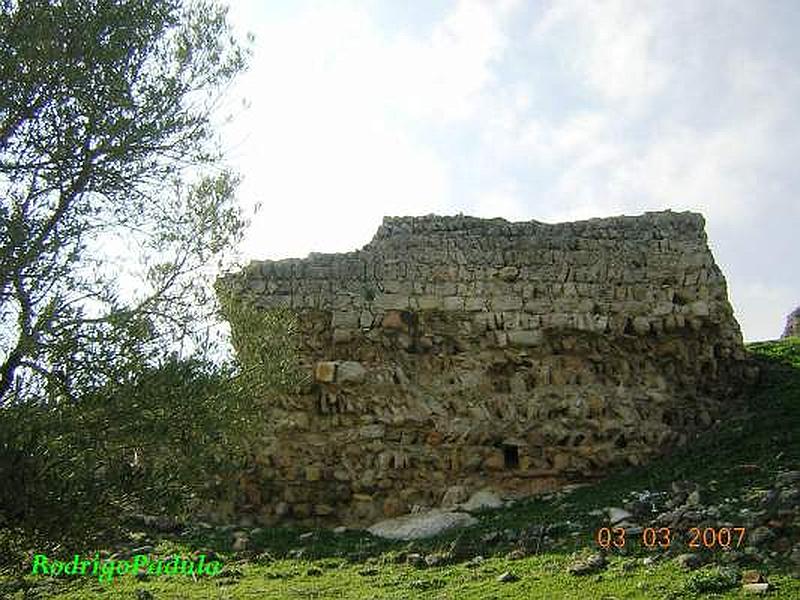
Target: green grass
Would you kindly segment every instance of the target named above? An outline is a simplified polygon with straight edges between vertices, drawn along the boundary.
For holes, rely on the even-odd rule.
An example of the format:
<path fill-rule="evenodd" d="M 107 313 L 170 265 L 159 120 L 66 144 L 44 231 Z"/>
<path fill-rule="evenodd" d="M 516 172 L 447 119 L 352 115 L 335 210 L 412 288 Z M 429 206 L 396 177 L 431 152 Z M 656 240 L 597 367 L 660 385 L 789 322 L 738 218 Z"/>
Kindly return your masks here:
<path fill-rule="evenodd" d="M 563 494 L 520 502 L 502 510 L 482 512 L 477 526 L 421 542 L 390 542 L 378 540 L 362 532 L 315 531 L 310 537 L 300 537 L 306 530 L 290 528 L 267 529 L 251 537 L 252 550 L 238 555 L 230 550 L 230 533 L 198 529 L 192 536 L 160 538 L 155 554 L 186 556 L 198 549 L 214 550 L 224 562 L 223 572 L 215 578 L 151 577 L 143 582 L 126 575 L 104 585 L 85 577 L 69 580 L 9 573 L 0 578 L 0 597 L 21 598 L 136 598 L 138 589 L 148 592 L 155 598 L 397 599 L 408 598 L 454 599 L 519 598 L 745 598 L 739 588 L 739 567 L 727 566 L 725 553 L 706 553 L 710 564 L 696 571 L 685 571 L 668 557 L 645 566 L 641 559 L 652 551 L 636 546 L 608 554 L 609 567 L 593 575 L 573 576 L 566 569 L 577 557 L 597 551 L 593 536 L 603 519 L 588 514 L 593 510 L 620 505 L 631 491 L 665 491 L 675 480 L 687 480 L 701 484 L 703 505 L 718 504 L 732 515 L 742 506 L 755 506 L 760 492 L 769 488 L 778 472 L 800 468 L 800 338 L 750 345 L 749 350 L 762 367 L 762 379 L 717 431 L 708 432 L 679 451 L 639 468 L 618 472 L 597 483 Z M 769 598 L 800 598 L 800 584 L 784 551 L 752 565 L 766 575 L 773 588 Z M 408 562 L 408 554 L 435 555 L 445 557 L 438 566 L 414 566 Z M 793 544 L 800 541 L 800 525 L 796 518 L 789 533 Z M 497 577 L 508 570 L 519 579 L 509 583 L 497 582 Z M 551 526 L 549 543 L 538 534 L 540 525 Z M 678 546 L 686 540 L 676 539 L 676 554 L 689 550 Z M 519 558 L 508 557 L 514 550 Z"/>

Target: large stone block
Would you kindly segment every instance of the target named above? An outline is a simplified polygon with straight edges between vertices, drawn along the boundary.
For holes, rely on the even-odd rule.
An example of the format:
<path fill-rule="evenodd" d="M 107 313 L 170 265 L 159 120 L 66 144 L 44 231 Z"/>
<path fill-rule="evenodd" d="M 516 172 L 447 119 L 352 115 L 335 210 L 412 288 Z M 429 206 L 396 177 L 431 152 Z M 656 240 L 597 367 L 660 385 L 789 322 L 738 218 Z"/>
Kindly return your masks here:
<path fill-rule="evenodd" d="M 360 321 L 360 311 L 354 310 L 352 311 L 334 311 L 332 318 L 332 327 L 336 328 L 355 329 L 359 327 Z"/>
<path fill-rule="evenodd" d="M 324 361 L 316 364 L 314 374 L 316 382 L 333 383 L 336 377 L 336 368 L 337 366 L 336 362 L 330 361 Z"/>
<path fill-rule="evenodd" d="M 410 298 L 408 295 L 396 294 L 385 294 L 381 293 L 375 298 L 373 305 L 376 309 L 385 310 L 395 309 L 406 310 L 410 308 Z"/>
<path fill-rule="evenodd" d="M 450 529 L 474 525 L 478 521 L 473 517 L 463 512 L 449 512 L 437 510 L 432 510 L 428 512 L 402 516 L 376 523 L 368 529 L 369 533 L 377 537 L 394 540 L 411 540 L 429 538 Z"/>
<path fill-rule="evenodd" d="M 364 381 L 367 371 L 361 363 L 354 361 L 343 361 L 338 363 L 336 374 L 336 383 L 359 383 Z"/>
<path fill-rule="evenodd" d="M 465 304 L 465 298 L 458 296 L 447 296 L 443 298 L 443 306 L 444 310 L 449 311 L 459 311 L 464 310 Z"/>
<path fill-rule="evenodd" d="M 314 374 L 315 381 L 322 383 L 359 383 L 364 381 L 367 371 L 361 363 L 354 361 L 321 361 L 316 364 Z"/>
<path fill-rule="evenodd" d="M 522 310 L 523 306 L 523 301 L 521 296 L 508 295 L 506 296 L 496 296 L 491 299 L 491 305 L 493 310 L 498 312 L 509 311 L 515 311 Z"/>
<path fill-rule="evenodd" d="M 408 326 L 403 318 L 402 311 L 391 310 L 386 312 L 381 321 L 381 327 L 384 329 L 402 331 L 408 330 Z"/>
<path fill-rule="evenodd" d="M 351 330 L 343 329 L 333 329 L 332 340 L 334 344 L 340 344 L 349 343 L 353 338 L 353 333 Z"/>
<path fill-rule="evenodd" d="M 647 317 L 641 316 L 636 316 L 632 321 L 632 326 L 635 333 L 639 335 L 644 335 L 650 333 L 650 321 Z"/>
<path fill-rule="evenodd" d="M 465 301 L 465 310 L 474 312 L 475 311 L 487 311 L 487 303 L 485 298 L 476 296 L 466 296 Z"/>
<path fill-rule="evenodd" d="M 363 438 L 370 439 L 379 439 L 384 437 L 385 433 L 385 425 L 375 424 L 373 425 L 366 425 L 361 427 L 359 431 L 359 435 Z"/>
<path fill-rule="evenodd" d="M 689 305 L 690 314 L 696 317 L 705 317 L 709 316 L 710 312 L 709 306 L 707 301 L 702 300 L 698 300 Z"/>
<path fill-rule="evenodd" d="M 532 347 L 540 345 L 543 340 L 543 335 L 541 331 L 535 330 L 516 330 L 514 331 L 509 331 L 507 334 L 508 343 L 513 346 Z"/>
<path fill-rule="evenodd" d="M 500 269 L 497 274 L 498 278 L 504 281 L 508 282 L 512 282 L 517 280 L 519 276 L 520 272 L 519 267 L 515 266 L 507 266 Z"/>
<path fill-rule="evenodd" d="M 431 295 L 423 295 L 415 298 L 417 307 L 420 310 L 431 310 L 440 309 L 442 306 L 442 301 L 439 297 Z"/>

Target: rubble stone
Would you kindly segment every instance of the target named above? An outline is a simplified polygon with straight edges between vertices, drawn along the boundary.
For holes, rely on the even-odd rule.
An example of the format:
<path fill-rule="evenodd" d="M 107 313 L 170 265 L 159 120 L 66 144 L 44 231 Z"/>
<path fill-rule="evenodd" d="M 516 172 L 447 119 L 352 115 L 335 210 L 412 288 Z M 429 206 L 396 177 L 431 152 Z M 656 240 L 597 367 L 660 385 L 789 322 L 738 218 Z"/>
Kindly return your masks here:
<path fill-rule="evenodd" d="M 296 393 L 269 396 L 258 465 L 250 480 L 263 490 L 261 512 L 276 523 L 289 520 L 318 525 L 363 525 L 410 506 L 439 507 L 448 489 L 460 485 L 466 497 L 487 486 L 509 497 L 539 493 L 625 465 L 638 464 L 687 441 L 728 413 L 726 402 L 758 374 L 745 357 L 740 331 L 727 296 L 726 282 L 708 247 L 702 215 L 671 211 L 558 224 L 458 217 L 387 217 L 370 243 L 360 250 L 341 254 L 313 254 L 305 259 L 257 262 L 218 281 L 218 286 L 265 309 L 288 306 L 298 319 L 299 367 L 308 373 L 310 383 Z"/>
<path fill-rule="evenodd" d="M 444 511 L 435 509 L 428 512 L 403 516 L 381 521 L 368 528 L 368 532 L 377 537 L 395 540 L 407 540 L 422 539 L 432 537 L 444 531 L 455 528 L 468 526 L 478 523 L 476 519 L 465 513 Z"/>

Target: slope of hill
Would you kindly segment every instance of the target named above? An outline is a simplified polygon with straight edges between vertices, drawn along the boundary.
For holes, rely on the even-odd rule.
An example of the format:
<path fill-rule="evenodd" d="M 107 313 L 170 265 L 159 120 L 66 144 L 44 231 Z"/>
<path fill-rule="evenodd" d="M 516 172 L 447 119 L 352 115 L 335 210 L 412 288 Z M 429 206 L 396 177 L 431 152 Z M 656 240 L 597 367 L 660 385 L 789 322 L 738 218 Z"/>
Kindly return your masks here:
<path fill-rule="evenodd" d="M 100 554 L 121 561 L 133 555 L 204 557 L 221 562 L 221 572 L 215 576 L 120 575 L 101 584 L 96 576 L 55 576 L 7 573 L 0 581 L 0 596 L 15 598 L 355 598 L 676 598 L 699 597 L 733 598 L 760 592 L 771 598 L 800 598 L 800 337 L 778 341 L 753 344 L 748 348 L 762 368 L 762 380 L 730 417 L 679 451 L 642 467 L 616 473 L 600 482 L 478 513 L 478 524 L 425 541 L 393 542 L 377 539 L 362 531 L 307 531 L 296 529 L 261 529 L 215 528 L 201 524 L 167 534 L 141 525 L 132 527 L 129 538 Z M 94 551 L 82 555 L 94 559 Z"/>

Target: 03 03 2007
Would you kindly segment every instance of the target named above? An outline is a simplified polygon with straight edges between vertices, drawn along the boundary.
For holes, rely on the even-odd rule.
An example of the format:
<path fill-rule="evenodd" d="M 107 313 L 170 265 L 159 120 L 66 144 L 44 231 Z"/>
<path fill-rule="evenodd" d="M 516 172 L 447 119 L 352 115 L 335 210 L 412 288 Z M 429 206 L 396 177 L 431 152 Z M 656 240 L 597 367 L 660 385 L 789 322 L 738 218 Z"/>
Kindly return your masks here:
<path fill-rule="evenodd" d="M 689 550 L 713 549 L 717 548 L 725 550 L 742 546 L 746 537 L 746 527 L 692 527 L 687 529 L 677 530 L 667 527 L 655 527 L 637 528 L 630 531 L 623 527 L 602 527 L 597 530 L 594 537 L 596 544 L 604 549 L 622 548 L 631 543 L 638 543 L 649 549 L 666 549 L 677 544 L 684 544 Z"/>

